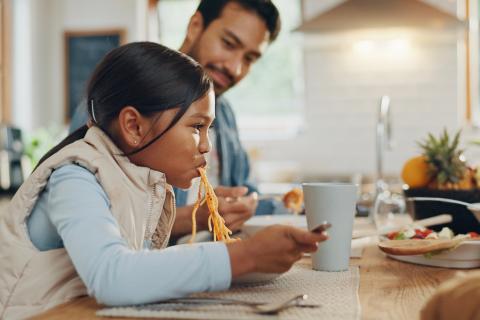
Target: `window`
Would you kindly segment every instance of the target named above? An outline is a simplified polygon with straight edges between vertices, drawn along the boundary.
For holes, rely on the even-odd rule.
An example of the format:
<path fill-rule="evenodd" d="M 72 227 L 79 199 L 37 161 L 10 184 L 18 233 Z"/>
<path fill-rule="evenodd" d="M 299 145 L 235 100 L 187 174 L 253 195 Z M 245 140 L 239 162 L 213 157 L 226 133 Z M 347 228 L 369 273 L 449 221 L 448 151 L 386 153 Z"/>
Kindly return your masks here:
<path fill-rule="evenodd" d="M 159 0 L 157 7 L 159 18 L 159 39 L 162 44 L 172 48 L 178 49 L 181 45 L 185 36 L 187 26 L 191 16 L 195 11 L 198 5 L 199 0 Z"/>
<path fill-rule="evenodd" d="M 235 110 L 242 139 L 253 140 L 284 139 L 295 135 L 302 124 L 302 118 L 301 114 L 303 106 L 302 53 L 299 38 L 302 35 L 290 32 L 301 23 L 301 6 L 300 1 L 284 0 L 274 0 L 282 19 L 282 29 L 278 38 L 267 50 L 263 57 L 255 64 L 247 77 L 235 87 L 228 91 L 225 95 Z M 194 12 L 198 4 L 198 0 L 160 0 L 158 5 L 159 23 L 159 37 L 161 43 L 173 48 L 179 48 L 184 38 L 189 18 Z"/>

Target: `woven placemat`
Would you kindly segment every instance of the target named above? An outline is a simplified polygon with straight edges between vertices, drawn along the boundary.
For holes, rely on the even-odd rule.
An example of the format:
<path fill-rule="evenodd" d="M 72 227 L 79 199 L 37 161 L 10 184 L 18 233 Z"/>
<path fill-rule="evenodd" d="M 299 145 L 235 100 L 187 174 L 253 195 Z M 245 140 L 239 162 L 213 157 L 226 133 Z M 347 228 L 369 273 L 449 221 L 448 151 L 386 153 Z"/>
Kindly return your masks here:
<path fill-rule="evenodd" d="M 302 308 L 294 307 L 283 311 L 276 315 L 260 315 L 253 312 L 250 307 L 229 305 L 217 306 L 208 305 L 198 306 L 191 310 L 181 311 L 170 310 L 163 304 L 153 304 L 124 307 L 107 308 L 99 310 L 97 316 L 134 317 L 182 319 L 295 319 L 309 320 L 330 319 L 355 320 L 360 319 L 360 307 L 358 295 L 359 279 L 359 267 L 352 267 L 346 272 L 321 272 L 312 270 L 309 263 L 297 263 L 292 269 L 280 277 L 270 282 L 256 285 L 233 286 L 229 291 L 198 294 L 194 296 L 229 298 L 256 302 L 260 301 L 270 302 L 286 300 L 296 294 L 308 294 L 307 303 L 321 304 L 321 308 Z"/>

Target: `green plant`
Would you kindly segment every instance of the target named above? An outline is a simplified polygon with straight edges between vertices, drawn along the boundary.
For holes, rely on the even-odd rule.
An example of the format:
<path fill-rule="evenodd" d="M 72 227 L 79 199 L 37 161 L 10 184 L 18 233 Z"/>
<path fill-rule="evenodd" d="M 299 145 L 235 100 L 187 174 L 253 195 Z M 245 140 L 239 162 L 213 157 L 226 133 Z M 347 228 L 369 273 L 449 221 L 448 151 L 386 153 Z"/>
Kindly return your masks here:
<path fill-rule="evenodd" d="M 65 135 L 65 129 L 58 126 L 51 126 L 47 127 L 41 128 L 30 133 L 26 133 L 24 137 L 24 151 L 25 155 L 29 158 L 33 169 L 36 165 L 43 155 L 47 152 L 61 140 Z"/>

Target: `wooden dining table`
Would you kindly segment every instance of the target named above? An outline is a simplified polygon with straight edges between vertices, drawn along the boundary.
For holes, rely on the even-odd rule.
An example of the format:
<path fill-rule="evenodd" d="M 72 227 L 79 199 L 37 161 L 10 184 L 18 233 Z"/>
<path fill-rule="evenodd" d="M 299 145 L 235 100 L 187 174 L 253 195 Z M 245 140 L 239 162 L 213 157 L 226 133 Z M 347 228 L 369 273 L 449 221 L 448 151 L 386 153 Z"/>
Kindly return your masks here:
<path fill-rule="evenodd" d="M 349 264 L 360 267 L 360 282 L 359 291 L 362 319 L 375 319 L 410 320 L 419 319 L 421 308 L 440 284 L 454 276 L 459 271 L 454 269 L 429 267 L 401 262 L 388 258 L 372 243 L 366 247 L 361 258 L 352 258 Z M 67 319 L 71 320 L 82 319 L 107 319 L 95 316 L 95 312 L 103 307 L 90 297 L 82 297 L 49 310 L 34 317 L 32 319 L 45 320 Z M 130 319 L 128 318 L 108 318 L 112 319 Z"/>

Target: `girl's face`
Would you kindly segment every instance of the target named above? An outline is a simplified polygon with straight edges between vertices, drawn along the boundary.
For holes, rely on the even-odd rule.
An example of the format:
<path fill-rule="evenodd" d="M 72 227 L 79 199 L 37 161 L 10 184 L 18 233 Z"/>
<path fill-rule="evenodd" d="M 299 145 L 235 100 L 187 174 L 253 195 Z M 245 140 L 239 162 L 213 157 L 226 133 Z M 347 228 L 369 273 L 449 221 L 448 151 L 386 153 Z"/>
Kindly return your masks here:
<path fill-rule="evenodd" d="M 168 183 L 176 187 L 183 188 L 189 188 L 194 178 L 199 176 L 197 168 L 206 166 L 205 153 L 210 152 L 211 146 L 208 134 L 208 130 L 214 119 L 215 105 L 214 92 L 212 88 L 205 96 L 192 103 L 186 112 L 176 124 L 151 145 L 141 151 L 130 156 L 129 157 L 132 162 L 140 166 L 144 166 L 164 173 Z M 138 136 L 140 141 L 131 140 L 135 145 L 133 150 L 137 149 L 146 144 L 157 136 L 166 129 L 175 116 L 179 109 L 177 108 L 165 111 L 158 116 L 154 116 L 149 119 L 150 126 L 146 125 L 142 135 Z"/>

